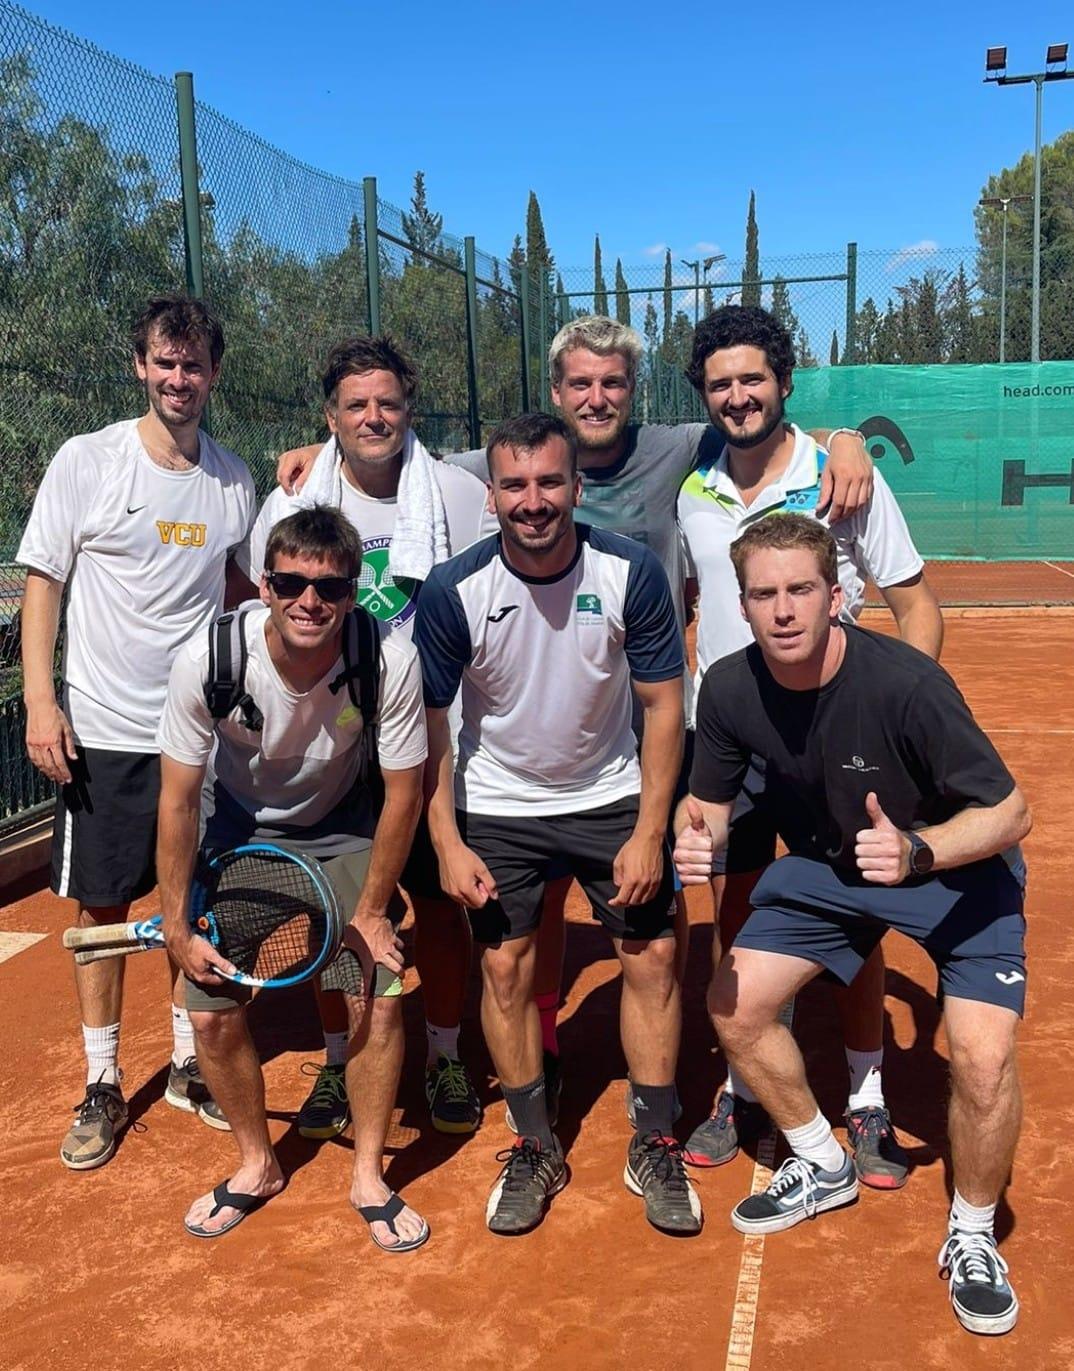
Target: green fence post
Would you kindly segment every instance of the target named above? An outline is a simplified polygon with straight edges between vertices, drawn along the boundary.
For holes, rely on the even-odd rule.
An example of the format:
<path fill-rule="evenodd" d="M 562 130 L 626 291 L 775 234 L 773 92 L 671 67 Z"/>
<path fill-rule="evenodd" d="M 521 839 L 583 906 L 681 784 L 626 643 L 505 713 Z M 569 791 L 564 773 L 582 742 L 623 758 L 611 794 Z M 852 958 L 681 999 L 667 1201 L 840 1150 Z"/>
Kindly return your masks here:
<path fill-rule="evenodd" d="M 201 205 L 192 72 L 178 72 L 174 77 L 176 93 L 182 198 L 186 279 L 188 294 L 200 300 L 204 299 L 204 270 L 201 225 Z M 199 426 L 212 436 L 211 404 L 207 402 Z"/>
<path fill-rule="evenodd" d="M 177 106 L 187 290 L 189 294 L 199 299 L 204 298 L 204 277 L 201 226 L 201 212 L 192 72 L 178 72 L 174 78 Z"/>
<path fill-rule="evenodd" d="M 569 320 L 570 314 L 570 309 L 569 300 L 564 292 L 557 292 L 557 306 L 558 328 L 564 327 Z"/>
<path fill-rule="evenodd" d="M 539 404 L 544 408 L 549 402 L 548 346 L 549 342 L 548 319 L 548 296 L 549 290 L 545 272 L 542 268 L 540 284 L 539 333 L 539 358 Z"/>
<path fill-rule="evenodd" d="M 376 177 L 364 177 L 363 182 L 364 206 L 364 221 L 369 332 L 375 337 L 381 333 L 379 243 Z"/>
<path fill-rule="evenodd" d="M 482 444 L 479 391 L 476 264 L 475 241 L 474 236 L 465 236 L 464 244 L 467 344 L 468 419 L 471 448 L 478 449 Z"/>
<path fill-rule="evenodd" d="M 529 297 L 530 283 L 529 268 L 522 265 L 519 271 L 521 369 L 521 399 L 523 412 L 530 411 L 530 301 Z"/>
<path fill-rule="evenodd" d="M 856 320 L 857 306 L 856 302 L 857 288 L 857 242 L 848 242 L 847 247 L 846 316 L 845 331 L 844 363 L 850 365 L 856 363 Z"/>

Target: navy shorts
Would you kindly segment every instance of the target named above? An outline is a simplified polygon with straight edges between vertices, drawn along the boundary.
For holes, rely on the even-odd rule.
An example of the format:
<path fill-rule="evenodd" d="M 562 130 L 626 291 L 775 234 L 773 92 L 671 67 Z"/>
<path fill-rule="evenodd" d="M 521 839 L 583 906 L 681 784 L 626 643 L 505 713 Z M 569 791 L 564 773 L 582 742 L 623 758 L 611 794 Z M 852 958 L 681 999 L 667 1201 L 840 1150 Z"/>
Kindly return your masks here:
<path fill-rule="evenodd" d="M 732 811 L 727 846 L 713 854 L 712 875 L 747 873 L 761 871 L 775 859 L 777 831 L 765 805 L 765 775 L 763 759 L 753 756 Z M 683 764 L 672 812 L 688 792 L 697 735 L 693 729 L 686 729 Z"/>
<path fill-rule="evenodd" d="M 611 876 L 614 859 L 635 828 L 638 811 L 637 795 L 591 810 L 549 816 L 493 816 L 458 811 L 457 818 L 461 839 L 483 860 L 496 881 L 500 897 L 479 909 L 468 910 L 474 940 L 490 946 L 534 932 L 540 924 L 545 883 L 554 876 L 569 875 L 576 879 L 592 905 L 594 917 L 616 938 L 646 941 L 673 934 L 674 898 L 671 860 L 665 851 L 662 877 L 655 895 L 644 904 L 622 907 L 609 905 L 617 887 Z"/>
<path fill-rule="evenodd" d="M 937 999 L 947 996 L 998 1005 L 1023 1015 L 1026 984 L 1024 939 L 1023 888 L 1001 856 L 890 887 L 873 885 L 823 862 L 790 854 L 770 864 L 751 894 L 752 911 L 734 946 L 799 957 L 822 966 L 843 985 L 849 985 L 889 928 L 904 934 L 925 948 L 939 971 Z"/>

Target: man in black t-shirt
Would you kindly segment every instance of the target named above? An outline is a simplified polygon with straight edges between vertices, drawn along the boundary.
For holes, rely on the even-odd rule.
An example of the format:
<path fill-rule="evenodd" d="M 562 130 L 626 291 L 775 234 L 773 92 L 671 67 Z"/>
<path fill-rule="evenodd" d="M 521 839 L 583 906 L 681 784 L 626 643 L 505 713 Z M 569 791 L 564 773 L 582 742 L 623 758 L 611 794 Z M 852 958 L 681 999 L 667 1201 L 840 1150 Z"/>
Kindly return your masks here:
<path fill-rule="evenodd" d="M 732 805 L 753 754 L 765 759 L 767 800 L 790 854 L 770 865 L 753 892 L 751 916 L 713 978 L 708 1003 L 726 1054 L 787 1137 L 793 1154 L 764 1191 L 737 1204 L 731 1222 L 744 1233 L 776 1232 L 857 1198 L 857 1176 L 810 1092 L 798 1046 L 777 1015 L 788 998 L 823 971 L 846 985 L 890 927 L 922 944 L 936 965 L 951 1059 L 950 1135 L 955 1189 L 948 1234 L 939 1255 L 957 1318 L 972 1332 L 1006 1333 L 1017 1321 L 1018 1303 L 992 1236 L 996 1202 L 1010 1170 L 1021 1119 L 1014 1036 L 1025 1004 L 1023 869 L 1016 845 L 1031 827 L 1025 800 L 948 675 L 928 657 L 905 644 L 837 622 L 842 600 L 832 536 L 812 519 L 790 514 L 756 522 L 731 546 L 743 610 L 756 642 L 710 667 L 699 693 L 695 757 L 688 795 L 677 812 L 675 862 L 684 885 L 708 882 L 712 852 L 726 841 Z"/>

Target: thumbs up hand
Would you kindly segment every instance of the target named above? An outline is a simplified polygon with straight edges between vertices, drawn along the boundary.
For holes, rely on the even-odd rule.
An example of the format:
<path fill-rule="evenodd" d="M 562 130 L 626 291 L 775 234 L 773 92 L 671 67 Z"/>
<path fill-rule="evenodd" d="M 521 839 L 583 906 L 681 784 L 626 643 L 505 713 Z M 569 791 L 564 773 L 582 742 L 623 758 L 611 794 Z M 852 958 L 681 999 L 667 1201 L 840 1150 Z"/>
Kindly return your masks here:
<path fill-rule="evenodd" d="M 713 852 L 713 836 L 705 821 L 701 808 L 693 797 L 687 797 L 685 807 L 688 823 L 677 835 L 673 859 L 682 886 L 705 884 L 710 881 Z"/>
<path fill-rule="evenodd" d="M 870 826 L 856 833 L 855 857 L 859 869 L 864 879 L 878 884 L 893 885 L 901 883 L 909 873 L 910 842 L 904 833 L 896 827 L 884 812 L 875 792 L 869 792 L 865 801 L 865 807 Z"/>

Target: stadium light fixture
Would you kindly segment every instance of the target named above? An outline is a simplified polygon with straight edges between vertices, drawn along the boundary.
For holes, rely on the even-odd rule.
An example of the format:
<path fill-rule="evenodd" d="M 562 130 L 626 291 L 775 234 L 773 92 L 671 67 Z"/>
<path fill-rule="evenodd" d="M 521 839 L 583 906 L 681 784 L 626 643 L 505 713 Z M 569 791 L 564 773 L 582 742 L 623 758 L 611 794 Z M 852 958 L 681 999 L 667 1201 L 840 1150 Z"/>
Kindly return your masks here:
<path fill-rule="evenodd" d="M 1036 107 L 1034 173 L 1033 275 L 1031 305 L 1031 362 L 1038 363 L 1040 359 L 1041 151 L 1042 99 L 1043 86 L 1047 81 L 1074 80 L 1074 71 L 1067 70 L 1068 43 L 1049 44 L 1046 51 L 1045 72 L 1010 75 L 1006 73 L 1007 59 L 1007 47 L 991 47 L 986 50 L 984 82 L 1002 86 L 1034 83 L 1036 89 Z"/>

